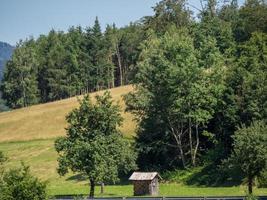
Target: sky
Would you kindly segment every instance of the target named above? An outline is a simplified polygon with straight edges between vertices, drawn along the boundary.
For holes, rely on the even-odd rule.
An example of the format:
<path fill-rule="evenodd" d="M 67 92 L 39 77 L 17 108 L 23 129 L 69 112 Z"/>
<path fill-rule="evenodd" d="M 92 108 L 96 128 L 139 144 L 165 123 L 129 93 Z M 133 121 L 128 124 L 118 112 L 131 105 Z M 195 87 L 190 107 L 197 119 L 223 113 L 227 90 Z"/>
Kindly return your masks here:
<path fill-rule="evenodd" d="M 75 26 L 80 25 L 84 28 L 88 26 L 92 26 L 96 17 L 98 17 L 103 29 L 108 24 L 115 23 L 119 28 L 139 19 L 144 16 L 153 15 L 153 8 L 159 0 L 0 0 L 0 41 L 6 42 L 14 46 L 20 39 L 25 39 L 30 36 L 36 38 L 41 34 L 47 34 L 51 29 L 67 31 L 70 26 Z M 200 8 L 199 0 L 189 0 L 190 4 Z"/>

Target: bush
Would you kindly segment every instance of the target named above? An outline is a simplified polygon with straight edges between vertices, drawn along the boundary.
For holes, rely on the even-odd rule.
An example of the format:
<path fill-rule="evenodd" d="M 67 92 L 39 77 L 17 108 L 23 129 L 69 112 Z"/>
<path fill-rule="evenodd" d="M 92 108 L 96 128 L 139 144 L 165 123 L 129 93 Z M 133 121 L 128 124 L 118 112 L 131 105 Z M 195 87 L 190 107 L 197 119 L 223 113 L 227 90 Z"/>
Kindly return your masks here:
<path fill-rule="evenodd" d="M 3 165 L 6 160 L 6 158 L 4 154 L 2 154 L 4 153 L 0 151 L 0 165 Z"/>
<path fill-rule="evenodd" d="M 267 187 L 267 169 L 263 171 L 258 178 L 258 187 L 262 187 L 263 188 Z"/>
<path fill-rule="evenodd" d="M 30 172 L 29 167 L 25 166 L 22 162 L 22 166 L 20 168 L 12 169 L 2 174 L 0 178 L 0 200 L 42 200 L 46 199 L 47 196 L 46 191 L 46 183 L 40 181 L 36 178 L 31 175 Z"/>

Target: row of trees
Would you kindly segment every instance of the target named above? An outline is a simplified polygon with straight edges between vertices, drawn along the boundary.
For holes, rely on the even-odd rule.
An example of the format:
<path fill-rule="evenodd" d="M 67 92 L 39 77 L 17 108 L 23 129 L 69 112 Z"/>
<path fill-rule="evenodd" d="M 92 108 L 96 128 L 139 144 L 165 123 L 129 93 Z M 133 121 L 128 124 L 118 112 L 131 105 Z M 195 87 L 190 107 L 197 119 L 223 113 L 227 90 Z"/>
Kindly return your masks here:
<path fill-rule="evenodd" d="M 59 175 L 65 175 L 70 170 L 81 173 L 89 179 L 90 187 L 89 197 L 93 199 L 94 195 L 95 185 L 101 183 L 115 183 L 118 179 L 119 175 L 124 175 L 137 168 L 136 163 L 136 152 L 132 145 L 124 139 L 118 129 L 121 124 L 122 119 L 119 106 L 114 103 L 109 92 L 105 92 L 102 96 L 96 96 L 96 102 L 94 105 L 88 95 L 79 101 L 80 107 L 72 110 L 66 118 L 68 123 L 67 136 L 58 138 L 55 143 L 56 150 L 59 154 L 58 161 L 59 165 L 58 170 Z M 222 165 L 226 166 L 224 170 L 238 170 L 248 179 L 248 190 L 251 195 L 255 177 L 260 177 L 267 167 L 267 126 L 264 121 L 252 123 L 248 128 L 244 125 L 237 130 L 233 136 L 233 149 L 228 159 L 224 161 Z M 176 132 L 176 127 L 179 123 L 184 127 L 191 125 L 195 128 L 200 128 L 194 124 L 195 121 L 179 119 L 178 123 L 171 124 L 174 119 L 171 114 L 166 117 L 169 123 L 171 133 L 169 139 L 173 136 L 175 139 L 175 145 L 169 144 L 171 141 L 164 140 L 158 141 L 154 140 L 155 143 L 161 143 L 156 146 L 162 150 L 164 145 L 168 145 L 176 148 L 180 159 L 184 167 L 186 167 L 184 148 L 185 143 L 184 136 L 187 133 L 181 128 Z M 196 166 L 196 158 L 197 146 L 193 146 L 192 132 L 194 131 L 192 127 L 192 131 L 188 130 L 189 136 L 188 146 L 190 147 L 192 165 Z M 196 131 L 196 139 L 199 140 L 197 130 Z M 175 160 L 176 154 L 170 156 Z M 150 145 L 144 148 L 152 148 Z M 197 119 L 201 119 L 200 114 Z M 195 145 L 199 145 L 198 141 Z M 177 110 L 173 113 L 178 113 Z"/>
<path fill-rule="evenodd" d="M 196 23 L 190 19 L 190 14 L 185 7 L 185 2 L 168 0 L 160 2 L 155 8 L 156 15 L 149 18 L 145 21 L 151 28 L 146 39 L 143 43 L 143 48 L 139 58 L 137 74 L 134 79 L 136 90 L 125 97 L 128 111 L 132 112 L 139 122 L 137 145 L 139 149 L 139 165 L 149 169 L 153 168 L 166 169 L 179 166 L 185 168 L 192 166 L 196 166 L 198 157 L 211 149 L 221 153 L 214 158 L 216 162 L 228 157 L 232 147 L 232 136 L 237 127 L 242 124 L 249 125 L 255 120 L 266 120 L 267 115 L 266 108 L 267 91 L 266 84 L 267 79 L 266 68 L 267 33 L 266 26 L 262 21 L 266 20 L 267 12 L 267 6 L 264 2 L 254 1 L 247 1 L 244 6 L 238 8 L 235 1 L 216 10 L 214 1 L 210 1 L 201 13 L 200 22 Z M 262 11 L 256 15 L 261 15 L 261 22 L 251 25 L 255 16 L 254 12 L 259 9 Z M 240 22 L 236 25 L 236 20 Z"/>
<path fill-rule="evenodd" d="M 68 33 L 51 31 L 48 36 L 42 36 L 36 40 L 29 40 L 20 44 L 16 50 L 12 59 L 7 65 L 2 86 L 3 96 L 11 107 L 22 107 L 41 102 L 51 101 L 83 93 L 125 84 L 132 80 L 136 89 L 125 97 L 127 109 L 135 115 L 138 122 L 136 149 L 138 153 L 137 164 L 142 170 L 151 170 L 186 169 L 197 166 L 203 163 L 218 166 L 225 160 L 231 160 L 235 156 L 241 155 L 239 161 L 244 176 L 248 176 L 250 186 L 255 177 L 266 168 L 265 158 L 254 156 L 265 154 L 259 150 L 267 143 L 262 136 L 266 131 L 267 108 L 267 56 L 267 6 L 265 2 L 257 0 L 249 0 L 239 8 L 235 0 L 218 8 L 215 0 L 209 0 L 201 9 L 198 22 L 192 18 L 192 12 L 188 9 L 186 0 L 163 0 L 154 7 L 155 15 L 148 17 L 144 17 L 139 24 L 134 24 L 118 30 L 113 26 L 108 26 L 105 33 L 101 33 L 97 19 L 94 26 L 84 31 L 79 27 L 70 29 Z M 117 106 L 113 107 L 108 94 L 98 98 L 95 107 L 87 97 L 80 104 L 80 108 L 73 111 L 67 118 L 68 123 L 67 136 L 56 141 L 56 149 L 59 153 L 59 173 L 63 175 L 68 169 L 85 173 L 89 178 L 92 192 L 96 181 L 114 181 L 121 169 L 120 163 L 131 163 L 126 170 L 134 169 L 134 154 L 125 147 L 126 152 L 121 151 L 123 146 L 129 146 L 122 139 L 116 128 L 120 123 Z M 236 133 L 238 126 L 251 126 L 256 120 L 261 120 L 260 126 Z M 251 159 L 247 160 L 241 159 L 244 148 L 247 155 L 252 154 Z M 255 166 L 247 164 L 252 160 L 259 161 L 255 164 L 261 168 L 253 171 Z M 205 160 L 207 154 L 212 154 L 211 159 Z M 260 134 L 249 135 L 255 130 Z M 250 141 L 252 145 L 245 145 L 245 141 Z M 109 177 L 106 170 L 111 171 Z"/>
<path fill-rule="evenodd" d="M 262 32 L 266 32 L 267 28 L 266 11 L 266 4 L 259 0 L 248 0 L 245 5 L 239 8 L 236 0 L 217 8 L 216 1 L 212 0 L 207 1 L 207 5 L 200 9 L 200 23 L 192 18 L 192 12 L 188 7 L 189 4 L 184 0 L 166 0 L 158 3 L 154 8 L 154 16 L 144 17 L 138 22 L 122 28 L 118 28 L 114 25 L 108 25 L 102 33 L 98 19 L 96 19 L 94 26 L 83 29 L 82 27 L 71 27 L 67 33 L 59 31 L 51 30 L 47 36 L 42 35 L 36 39 L 31 38 L 18 43 L 11 60 L 7 63 L 1 87 L 2 95 L 9 107 L 14 108 L 24 107 L 38 103 L 43 103 L 93 91 L 122 85 L 129 84 L 134 77 L 138 70 L 136 65 L 141 51 L 144 47 L 145 40 L 147 40 L 152 29 L 159 36 L 163 36 L 168 29 L 172 26 L 177 27 L 187 27 L 190 32 L 194 32 L 194 47 L 199 48 L 201 44 L 203 48 L 208 48 L 209 43 L 215 42 L 217 47 L 224 56 L 231 60 L 231 56 L 236 52 L 236 43 L 241 43 L 247 41 L 255 31 Z M 204 50 L 200 56 L 204 58 L 206 54 Z M 206 47 L 203 46 L 207 42 Z"/>
<path fill-rule="evenodd" d="M 124 97 L 128 110 L 134 114 L 138 123 L 136 142 L 136 149 L 138 153 L 137 164 L 143 170 L 155 170 L 186 169 L 204 164 L 211 165 L 219 170 L 219 166 L 226 165 L 225 172 L 229 173 L 231 169 L 236 168 L 242 173 L 240 178 L 247 177 L 249 193 L 252 193 L 252 186 L 255 178 L 261 176 L 267 167 L 266 146 L 266 106 L 267 92 L 266 88 L 267 74 L 266 65 L 267 35 L 264 23 L 259 23 L 252 28 L 249 23 L 253 22 L 255 9 L 261 9 L 262 13 L 257 13 L 266 19 L 267 7 L 263 2 L 249 1 L 242 7 L 238 8 L 235 1 L 216 11 L 216 5 L 214 1 L 210 1 L 201 13 L 199 22 L 193 21 L 184 1 L 166 0 L 160 2 L 155 8 L 155 16 L 143 18 L 143 28 L 146 32 L 144 40 L 141 44 L 141 50 L 136 67 L 136 73 L 133 79 L 135 90 Z M 91 182 L 91 192 L 96 181 L 113 181 L 125 160 L 116 160 L 117 156 L 124 159 L 127 157 L 128 163 L 134 162 L 135 158 L 124 152 L 113 150 L 114 147 L 118 148 L 122 145 L 119 138 L 112 140 L 108 139 L 116 132 L 115 123 L 119 123 L 118 115 L 111 115 L 109 96 L 105 95 L 97 98 L 97 102 L 94 107 L 86 97 L 81 103 L 80 108 L 73 111 L 67 118 L 69 125 L 67 137 L 60 139 L 56 142 L 56 149 L 60 153 L 59 162 L 59 174 L 65 174 L 70 169 L 85 173 Z M 212 154 L 210 160 L 204 160 L 207 154 Z M 134 169 L 134 165 L 129 165 L 126 170 Z M 111 145 L 111 153 L 105 148 Z M 125 148 L 129 153 L 128 145 L 124 144 Z M 118 113 L 116 106 L 112 110 Z M 236 20 L 243 23 L 236 25 Z M 106 162 L 112 163 L 107 167 Z M 113 125 L 112 128 L 106 124 Z M 262 122 L 253 122 L 258 120 Z"/>
<path fill-rule="evenodd" d="M 137 24 L 131 24 L 128 26 L 120 29 L 116 29 L 115 25 L 107 26 L 105 32 L 102 34 L 98 19 L 97 18 L 93 27 L 89 27 L 84 30 L 80 27 L 71 27 L 67 33 L 51 30 L 47 36 L 42 35 L 35 40 L 31 38 L 18 43 L 11 60 L 7 63 L 1 87 L 3 98 L 7 101 L 7 105 L 12 108 L 24 107 L 38 103 L 42 103 L 66 98 L 77 95 L 121 85 L 128 84 L 131 79 L 138 56 L 139 52 L 138 47 L 143 38 L 140 28 Z"/>
<path fill-rule="evenodd" d="M 140 54 L 137 73 L 134 80 L 136 90 L 125 96 L 128 111 L 134 114 L 139 124 L 137 132 L 136 144 L 139 154 L 137 162 L 140 167 L 145 170 L 162 170 L 179 168 L 186 169 L 200 165 L 212 165 L 213 171 L 218 172 L 223 161 L 228 159 L 233 149 L 233 139 L 240 139 L 234 133 L 240 125 L 249 126 L 255 121 L 261 120 L 266 124 L 267 114 L 266 110 L 267 90 L 266 86 L 267 76 L 267 31 L 266 27 L 267 13 L 267 6 L 264 2 L 252 0 L 246 2 L 242 7 L 238 7 L 236 1 L 232 1 L 231 4 L 218 8 L 215 1 L 209 1 L 200 14 L 200 22 L 195 22 L 190 17 L 190 13 L 186 8 L 186 2 L 169 0 L 160 2 L 155 8 L 156 14 L 145 21 L 146 25 L 151 27 L 143 44 L 143 48 Z M 249 167 L 245 170 L 241 170 L 241 176 L 247 176 L 251 186 L 255 176 L 252 166 L 248 164 L 251 158 L 243 162 Z M 214 182 L 225 181 L 227 177 L 225 172 L 223 176 L 217 176 L 218 180 L 212 178 Z M 253 155 L 253 148 L 257 149 L 260 145 L 256 142 L 249 147 Z M 246 140 L 241 139 L 234 144 L 237 148 Z M 261 156 L 262 163 L 267 162 Z M 244 138 L 251 140 L 247 134 Z M 261 170 L 267 170 L 265 165 Z M 261 19 L 256 22 L 256 17 Z M 262 144 L 266 145 L 265 139 Z M 263 137 L 264 131 L 260 133 Z M 245 152 L 249 155 L 249 151 Z"/>

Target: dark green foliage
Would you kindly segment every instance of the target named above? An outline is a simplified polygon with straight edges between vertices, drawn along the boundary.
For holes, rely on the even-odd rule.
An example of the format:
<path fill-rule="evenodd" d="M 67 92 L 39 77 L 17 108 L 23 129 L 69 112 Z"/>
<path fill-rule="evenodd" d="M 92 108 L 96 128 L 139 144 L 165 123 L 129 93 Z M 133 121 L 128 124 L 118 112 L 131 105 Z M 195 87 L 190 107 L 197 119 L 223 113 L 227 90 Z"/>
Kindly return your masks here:
<path fill-rule="evenodd" d="M 226 5 L 221 8 L 219 13 L 219 17 L 225 21 L 230 22 L 231 24 L 235 39 L 238 42 L 242 42 L 247 41 L 251 37 L 253 32 L 267 32 L 267 6 L 266 1 L 256 0 L 251 0 L 245 1 L 244 5 L 241 6 L 241 8 L 238 8 L 237 1 L 233 0 L 230 5 Z"/>
<path fill-rule="evenodd" d="M 31 199 L 34 200 L 43 200 L 47 199 L 46 188 L 46 183 L 42 182 L 36 178 L 31 175 L 30 172 L 29 167 L 28 167 L 23 164 L 20 168 L 12 169 L 8 171 L 1 173 L 0 174 L 0 199 L 3 200 L 27 200 Z"/>
<path fill-rule="evenodd" d="M 266 1 L 254 0 L 247 0 L 244 6 L 242 6 L 239 12 L 239 19 L 236 31 L 235 30 L 236 38 L 239 41 L 243 41 L 249 39 L 253 32 L 257 31 L 260 32 L 267 32 L 267 6 Z"/>
<path fill-rule="evenodd" d="M 118 60 L 118 55 L 117 55 L 119 52 L 119 58 L 121 59 L 122 71 L 122 83 L 125 84 L 130 84 L 138 70 L 136 65 L 141 51 L 141 44 L 143 41 L 145 37 L 145 32 L 140 25 L 131 23 L 131 24 L 117 31 L 120 33 L 116 34 L 119 36 L 118 40 L 118 44 L 116 52 L 117 58 Z M 119 63 L 118 61 L 114 63 Z M 118 66 L 117 69 L 119 68 Z"/>
<path fill-rule="evenodd" d="M 235 51 L 235 44 L 233 35 L 230 23 L 222 20 L 216 17 L 213 18 L 206 16 L 202 19 L 201 23 L 197 24 L 197 27 L 194 32 L 195 36 L 195 44 L 197 49 L 200 44 L 200 43 L 208 37 L 214 38 L 215 40 L 216 47 L 219 48 L 220 52 L 225 56 L 229 58 Z"/>
<path fill-rule="evenodd" d="M 266 87 L 266 63 L 266 43 L 266 34 L 260 33 L 255 33 L 249 41 L 237 48 L 240 54 L 236 59 L 234 66 L 231 67 L 227 73 L 226 83 L 227 89 L 221 102 L 215 118 L 211 124 L 213 131 L 218 133 L 218 140 L 221 141 L 224 146 L 225 156 L 230 152 L 232 141 L 231 136 L 236 129 L 237 126 L 243 124 L 249 125 L 254 120 L 266 120 L 266 96 L 267 92 Z"/>
<path fill-rule="evenodd" d="M 91 82 L 90 84 L 92 89 L 90 90 L 97 90 L 104 89 L 112 87 L 114 87 L 114 69 L 115 67 L 112 61 L 112 57 L 110 51 L 112 51 L 112 42 L 108 36 L 103 35 L 101 31 L 98 19 L 96 18 L 95 24 L 92 28 L 88 28 L 86 34 L 86 44 L 87 52 L 90 57 L 92 65 L 92 67 L 89 72 L 89 73 L 92 77 L 91 78 Z"/>
<path fill-rule="evenodd" d="M 88 27 L 85 32 L 81 27 L 71 27 L 67 33 L 59 31 L 51 30 L 47 36 L 42 35 L 36 40 L 32 39 L 20 42 L 17 46 L 12 58 L 8 63 L 5 71 L 1 90 L 8 106 L 12 108 L 26 107 L 40 102 L 44 103 L 90 92 L 128 84 L 134 76 L 136 72 L 136 63 L 140 52 L 139 46 L 143 39 L 143 32 L 140 25 L 135 24 L 119 29 L 109 26 L 106 29 L 105 33 L 101 32 L 100 24 L 97 18 L 93 27 Z"/>
<path fill-rule="evenodd" d="M 201 55 L 207 48 L 200 48 L 198 52 L 194 47 L 193 39 L 189 35 L 187 30 L 178 30 L 172 27 L 163 37 L 159 38 L 152 34 L 150 38 L 145 44 L 147 48 L 142 52 L 141 56 L 142 60 L 139 64 L 139 70 L 136 77 L 138 82 L 137 91 L 126 97 L 126 102 L 128 109 L 134 113 L 140 121 L 140 127 L 138 131 L 137 143 L 140 151 L 139 162 L 141 166 L 151 166 L 162 168 L 170 168 L 179 165 L 185 168 L 189 165 L 196 165 L 199 149 L 202 149 L 202 140 L 214 136 L 204 130 L 207 123 L 212 117 L 219 98 L 224 88 L 220 74 L 222 72 L 220 68 L 223 63 L 218 49 L 211 43 L 209 47 L 209 52 L 205 52 L 206 58 L 208 54 L 208 59 L 202 60 Z"/>
<path fill-rule="evenodd" d="M 0 165 L 3 165 L 6 160 L 6 158 L 2 151 L 0 151 Z"/>
<path fill-rule="evenodd" d="M 263 170 L 258 178 L 257 176 L 258 186 L 261 187 L 265 187 L 266 189 L 267 185 L 267 171 L 265 168 L 264 172 Z"/>
<path fill-rule="evenodd" d="M 6 107 L 6 103 L 5 100 L 3 100 L 0 96 L 0 112 L 8 111 L 9 109 L 7 105 Z"/>
<path fill-rule="evenodd" d="M 243 126 L 236 131 L 233 137 L 234 142 L 233 145 L 233 150 L 230 157 L 226 162 L 226 165 L 229 165 L 229 168 L 236 168 L 240 170 L 244 175 L 247 179 L 248 185 L 248 191 L 251 195 L 253 183 L 256 177 L 260 177 L 261 173 L 266 169 L 267 165 L 267 125 L 263 122 L 254 122 L 248 127 Z"/>
<path fill-rule="evenodd" d="M 149 25 L 158 33 L 154 34 L 153 31 L 147 31 L 147 39 L 143 44 L 143 50 L 140 56 L 136 79 L 136 90 L 125 97 L 128 111 L 131 111 L 139 122 L 138 135 L 136 140 L 139 151 L 138 162 L 141 168 L 150 169 L 154 168 L 166 169 L 174 167 L 185 167 L 189 165 L 204 164 L 217 168 L 222 159 L 227 158 L 232 149 L 232 137 L 238 125 L 244 123 L 248 125 L 254 120 L 262 119 L 266 120 L 266 48 L 266 35 L 262 33 L 249 33 L 248 41 L 241 43 L 236 37 L 237 26 L 236 22 L 240 20 L 240 15 L 248 5 L 246 4 L 239 9 L 235 1 L 216 10 L 216 1 L 209 1 L 201 16 L 201 22 L 186 25 L 189 31 L 185 33 L 180 30 L 170 31 L 171 21 L 155 19 L 169 15 L 171 20 L 174 10 L 169 7 L 171 1 L 163 1 L 158 4 L 156 14 L 150 20 L 156 22 L 157 26 Z M 209 161 L 205 160 L 205 153 L 216 152 Z M 263 15 L 264 2 L 257 4 L 262 10 L 259 15 Z M 195 150 L 200 159 L 194 155 Z M 226 177 L 219 177 L 221 181 Z M 252 30 L 257 31 L 257 27 Z M 239 179 L 243 177 L 239 174 Z M 160 10 L 161 15 L 157 14 Z M 180 132 L 180 134 L 171 134 Z M 176 34 L 180 34 L 178 38 Z"/>
<path fill-rule="evenodd" d="M 12 60 L 8 61 L 6 65 L 6 69 L 4 75 L 2 83 L 1 88 L 3 92 L 3 98 L 7 100 L 7 105 L 13 108 L 24 107 L 37 103 L 39 100 L 39 92 L 37 82 L 37 62 L 34 44 L 34 40 L 29 40 L 24 43 L 19 43 L 16 48 L 12 57 Z"/>
<path fill-rule="evenodd" d="M 101 182 L 110 183 L 117 182 L 119 173 L 126 173 L 131 170 L 135 169 L 135 160 L 136 156 L 129 142 L 123 139 L 121 134 L 117 128 L 121 125 L 122 119 L 119 112 L 119 105 L 113 105 L 110 94 L 107 92 L 102 96 L 96 96 L 96 103 L 93 105 L 88 95 L 80 102 L 80 107 L 72 111 L 67 117 L 67 121 L 69 125 L 67 129 L 67 136 L 56 140 L 55 145 L 56 150 L 59 154 L 58 163 L 59 161 L 58 173 L 62 175 L 66 174 L 69 169 L 73 171 L 82 173 L 89 179 L 91 188 L 90 191 L 90 197 L 94 196 L 94 185 Z"/>
<path fill-rule="evenodd" d="M 93 26 L 85 29 L 78 27 L 72 27 L 65 33 L 52 30 L 47 36 L 42 35 L 36 40 L 32 39 L 19 43 L 12 59 L 8 62 L 1 88 L 4 100 L 9 107 L 14 108 L 23 107 L 42 102 L 47 102 L 131 83 L 135 83 L 135 91 L 125 96 L 128 111 L 132 112 L 138 122 L 136 145 L 138 152 L 138 165 L 145 170 L 163 170 L 177 168 L 192 168 L 202 166 L 202 170 L 197 173 L 200 178 L 192 176 L 188 183 L 212 184 L 216 185 L 226 180 L 224 176 L 218 177 L 213 183 L 212 176 L 219 172 L 221 161 L 228 158 L 233 149 L 233 134 L 242 123 L 248 126 L 255 120 L 267 121 L 267 69 L 266 2 L 259 0 L 248 0 L 240 8 L 235 0 L 220 6 L 215 0 L 206 0 L 199 14 L 199 20 L 194 20 L 187 1 L 181 0 L 162 0 L 153 8 L 155 13 L 125 27 L 117 28 L 115 24 L 107 26 L 103 33 L 97 17 Z M 107 145 L 111 141 L 119 141 L 120 145 L 125 144 L 114 127 L 107 126 L 105 115 L 94 107 L 88 99 L 81 103 L 81 108 L 74 111 L 68 118 L 70 125 L 68 137 L 57 142 L 57 149 L 67 152 L 60 157 L 60 172 L 65 173 L 68 168 L 74 171 L 79 171 L 96 180 L 114 181 L 120 169 L 113 160 L 112 156 L 106 159 L 113 164 L 98 172 L 101 176 L 95 177 L 91 174 L 92 168 L 87 173 L 80 163 L 88 164 L 89 160 L 77 153 L 83 148 L 87 153 L 106 156 L 113 153 L 104 147 L 96 149 L 100 142 Z M 232 176 L 232 182 L 239 183 L 244 176 L 235 172 Z M 104 180 L 105 169 L 115 172 Z M 66 150 L 69 144 L 77 145 L 72 151 Z M 80 118 L 78 111 L 89 116 Z M 83 160 L 74 163 L 72 157 Z M 69 140 L 72 135 L 81 139 Z M 115 133 L 107 137 L 101 133 Z M 103 160 L 98 160 L 101 165 L 107 165 Z M 86 120 L 95 122 L 88 125 Z M 109 128 L 103 131 L 101 127 Z M 90 162 L 96 159 L 91 157 Z M 0 109 L 6 109 L 3 105 Z"/>
<path fill-rule="evenodd" d="M 153 7 L 155 14 L 152 16 L 148 17 L 144 17 L 143 22 L 144 20 L 145 28 L 148 29 L 152 29 L 158 34 L 164 34 L 169 27 L 174 26 L 178 28 L 183 27 L 188 27 L 192 21 L 191 16 L 192 12 L 188 9 L 186 7 L 186 3 L 188 3 L 184 0 L 162 0 L 154 7 Z"/>

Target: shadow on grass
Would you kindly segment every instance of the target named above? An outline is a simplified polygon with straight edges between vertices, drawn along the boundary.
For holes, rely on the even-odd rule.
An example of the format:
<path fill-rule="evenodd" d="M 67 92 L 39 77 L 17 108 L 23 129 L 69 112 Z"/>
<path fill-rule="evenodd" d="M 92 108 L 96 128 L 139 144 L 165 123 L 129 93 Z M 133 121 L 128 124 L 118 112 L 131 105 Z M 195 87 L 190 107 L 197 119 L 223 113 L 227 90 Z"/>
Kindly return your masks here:
<path fill-rule="evenodd" d="M 223 170 L 218 167 L 218 166 L 210 164 L 210 165 L 203 166 L 185 170 L 177 170 L 165 172 L 163 175 L 163 178 L 171 182 L 176 182 L 191 186 L 216 187 L 230 187 L 240 185 L 242 182 L 243 177 L 242 176 L 238 171 L 232 172 L 230 177 L 224 170 Z"/>
<path fill-rule="evenodd" d="M 226 172 L 213 165 L 209 165 L 204 167 L 199 171 L 195 173 L 188 177 L 188 179 L 184 182 L 188 185 L 206 186 L 213 187 L 230 187 L 240 185 L 242 182 L 242 176 L 239 172 L 235 172 L 231 175 L 231 179 L 227 173 Z"/>
<path fill-rule="evenodd" d="M 87 181 L 89 182 L 88 178 L 84 175 L 84 174 L 80 173 L 67 178 L 66 180 L 69 181 L 74 181 L 78 182 Z M 128 176 L 124 175 L 125 176 L 121 176 L 119 181 L 115 183 L 117 184 L 116 185 L 128 185 L 132 183 L 128 180 Z M 114 185 L 113 183 L 104 183 L 110 185 Z M 99 182 L 98 184 L 100 184 Z"/>
<path fill-rule="evenodd" d="M 76 174 L 66 179 L 68 181 L 77 181 L 75 182 L 87 181 L 88 179 L 86 176 L 81 173 L 80 174 Z"/>

